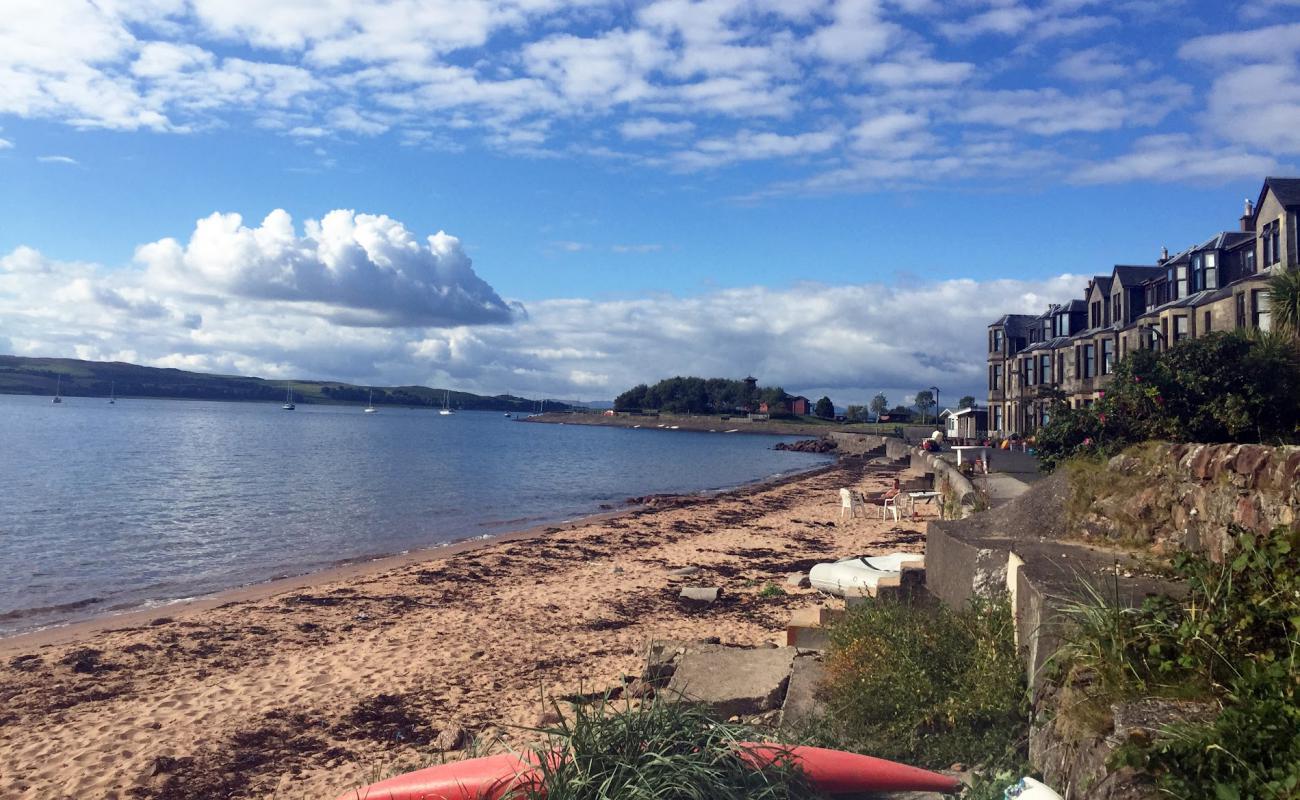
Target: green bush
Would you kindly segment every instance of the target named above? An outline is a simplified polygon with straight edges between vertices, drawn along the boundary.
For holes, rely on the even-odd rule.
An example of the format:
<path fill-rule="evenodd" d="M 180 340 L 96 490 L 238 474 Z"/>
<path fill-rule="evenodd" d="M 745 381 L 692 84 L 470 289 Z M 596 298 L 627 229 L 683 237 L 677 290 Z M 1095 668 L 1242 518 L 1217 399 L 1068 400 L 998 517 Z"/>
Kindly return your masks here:
<path fill-rule="evenodd" d="M 739 754 L 738 741 L 762 741 L 762 735 L 747 727 L 720 722 L 700 707 L 657 700 L 636 707 L 613 708 L 608 704 L 575 707 L 575 718 L 543 732 L 548 735 L 538 752 L 556 754 L 541 760 L 541 784 L 528 793 L 530 798 L 553 800 L 623 800 L 627 798 L 661 798 L 665 800 L 805 800 L 819 797 L 794 763 L 780 758 L 759 770 Z"/>
<path fill-rule="evenodd" d="M 830 717 L 824 722 L 843 745 L 872 755 L 930 767 L 945 767 L 954 762 L 983 763 L 1002 757 L 1011 745 L 1023 739 L 1026 719 L 1024 675 L 1015 651 L 1009 603 L 1005 600 L 978 603 L 959 613 L 941 605 L 918 606 L 889 601 L 871 601 L 851 611 L 829 631 L 831 643 L 826 659 L 828 676 L 823 690 Z"/>
<path fill-rule="evenodd" d="M 1300 440 L 1300 359 L 1293 344 L 1277 336 L 1219 332 L 1181 342 L 1161 353 L 1138 349 L 1120 361 L 1103 397 L 1091 407 L 1071 410 L 1059 397 L 1050 414 L 1050 421 L 1036 433 L 1036 448 L 1042 466 L 1049 471 L 1065 460 L 1080 454 L 1113 455 L 1131 444 L 1154 439 L 1185 442 L 1287 442 Z"/>
<path fill-rule="evenodd" d="M 1263 536 L 1240 530 L 1233 531 L 1234 557 L 1229 564 L 1219 565 L 1200 555 L 1181 554 L 1173 567 L 1189 590 L 1183 599 L 1150 598 L 1139 609 L 1122 609 L 1100 597 L 1067 609 L 1077 624 L 1069 643 L 1059 655 L 1064 663 L 1081 665 L 1097 672 L 1099 690 L 1110 695 L 1186 695 L 1195 690 L 1221 708 L 1211 721 L 1171 726 L 1149 743 L 1130 744 L 1120 751 L 1118 761 L 1147 769 L 1156 777 L 1159 788 L 1173 796 L 1188 798 L 1292 798 L 1300 796 L 1300 611 L 1300 529 L 1278 528 Z"/>

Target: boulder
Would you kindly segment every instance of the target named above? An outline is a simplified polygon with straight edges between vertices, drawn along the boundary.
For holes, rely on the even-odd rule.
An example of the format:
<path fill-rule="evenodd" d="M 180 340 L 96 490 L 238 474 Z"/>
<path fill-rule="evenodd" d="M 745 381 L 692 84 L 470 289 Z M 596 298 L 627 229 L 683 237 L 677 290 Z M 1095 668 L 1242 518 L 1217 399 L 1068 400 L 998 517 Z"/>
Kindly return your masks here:
<path fill-rule="evenodd" d="M 680 598 L 687 601 L 692 602 L 708 604 L 714 603 L 718 600 L 721 590 L 717 587 L 683 587 L 680 593 Z"/>

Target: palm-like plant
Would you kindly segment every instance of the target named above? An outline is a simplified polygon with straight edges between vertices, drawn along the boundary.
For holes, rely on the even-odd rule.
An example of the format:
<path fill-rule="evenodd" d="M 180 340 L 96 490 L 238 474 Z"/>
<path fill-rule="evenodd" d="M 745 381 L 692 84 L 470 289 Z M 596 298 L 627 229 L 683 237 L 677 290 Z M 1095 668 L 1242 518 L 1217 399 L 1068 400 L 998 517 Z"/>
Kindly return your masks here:
<path fill-rule="evenodd" d="M 1300 270 L 1285 270 L 1271 277 L 1269 284 L 1269 297 L 1272 325 L 1274 330 L 1293 339 L 1300 340 Z"/>

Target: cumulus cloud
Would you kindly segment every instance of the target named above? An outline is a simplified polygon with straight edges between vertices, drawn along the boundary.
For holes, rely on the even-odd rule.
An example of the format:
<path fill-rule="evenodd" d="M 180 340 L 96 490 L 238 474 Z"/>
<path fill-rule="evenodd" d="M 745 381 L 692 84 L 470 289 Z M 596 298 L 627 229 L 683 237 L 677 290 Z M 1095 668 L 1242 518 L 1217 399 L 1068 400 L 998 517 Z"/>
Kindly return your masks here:
<path fill-rule="evenodd" d="M 983 338 L 973 334 L 1007 311 L 1035 312 L 1080 292 L 1087 278 L 1067 275 L 1038 281 L 951 281 L 736 288 L 687 297 L 660 295 L 618 300 L 558 299 L 529 303 L 529 314 L 508 323 L 435 327 L 338 325 L 322 308 L 262 290 L 195 293 L 191 287 L 156 282 L 146 270 L 50 260 L 35 250 L 20 247 L 0 257 L 0 334 L 18 354 L 129 360 L 152 365 L 279 377 L 309 377 L 364 382 L 445 384 L 487 393 L 506 391 L 572 399 L 607 399 L 631 385 L 677 374 L 755 376 L 793 391 L 828 391 L 840 403 L 862 401 L 880 389 L 899 396 L 934 384 L 953 394 L 984 394 Z M 280 249 L 265 239 L 276 239 L 273 224 L 245 230 L 252 241 L 226 242 L 254 261 Z M 268 281 L 258 264 L 249 280 L 258 288 Z M 222 238 L 232 228 L 227 220 L 215 219 Z M 223 259 L 191 245 L 195 257 Z M 336 241 L 344 250 L 355 237 Z M 230 271 L 217 263 L 220 277 Z M 76 318 L 75 334 L 66 324 Z"/>
<path fill-rule="evenodd" d="M 145 269 L 147 284 L 172 291 L 199 292 L 321 306 L 333 321 L 355 325 L 416 326 L 497 323 L 510 321 L 516 312 L 484 281 L 477 276 L 458 239 L 441 231 L 422 242 L 399 222 L 384 215 L 360 214 L 350 210 L 334 210 L 318 220 L 308 220 L 300 237 L 288 213 L 277 208 L 256 227 L 245 226 L 239 213 L 215 213 L 199 221 L 185 246 L 171 237 L 138 247 L 135 258 Z"/>

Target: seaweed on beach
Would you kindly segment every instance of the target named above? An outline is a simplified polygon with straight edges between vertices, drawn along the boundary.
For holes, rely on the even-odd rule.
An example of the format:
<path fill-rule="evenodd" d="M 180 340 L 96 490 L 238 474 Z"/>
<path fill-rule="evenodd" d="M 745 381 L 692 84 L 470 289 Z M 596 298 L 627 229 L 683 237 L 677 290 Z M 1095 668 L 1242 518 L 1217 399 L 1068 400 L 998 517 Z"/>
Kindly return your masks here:
<path fill-rule="evenodd" d="M 347 739 L 364 739 L 389 744 L 427 745 L 437 735 L 428 722 L 428 715 L 418 714 L 410 695 L 382 693 L 360 700 L 353 708 L 332 730 L 337 737 Z"/>

